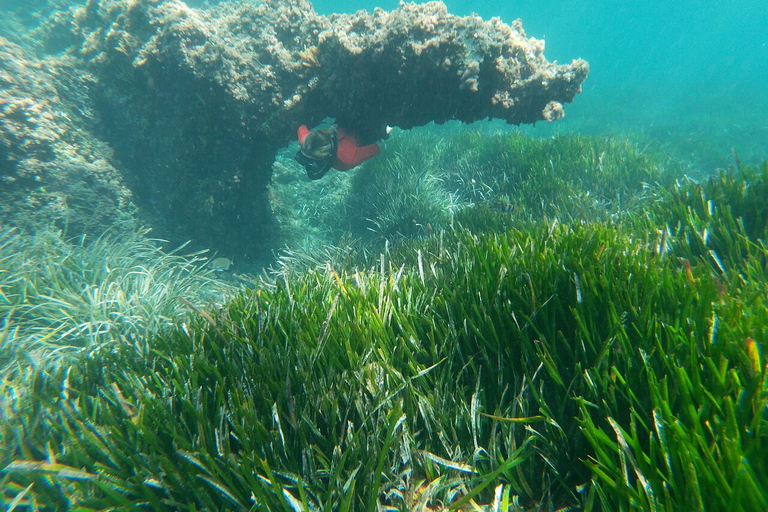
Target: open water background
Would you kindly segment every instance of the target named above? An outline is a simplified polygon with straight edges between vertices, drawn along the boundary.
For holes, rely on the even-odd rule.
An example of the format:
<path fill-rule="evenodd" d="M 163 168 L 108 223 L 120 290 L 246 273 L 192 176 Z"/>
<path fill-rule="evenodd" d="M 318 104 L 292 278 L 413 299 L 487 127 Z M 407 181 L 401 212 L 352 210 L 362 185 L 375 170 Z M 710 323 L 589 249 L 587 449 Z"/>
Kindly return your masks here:
<path fill-rule="evenodd" d="M 539 123 L 534 129 L 522 128 L 531 133 L 545 136 L 558 131 L 574 131 L 587 134 L 617 134 L 625 132 L 660 143 L 673 154 L 688 159 L 694 167 L 704 172 L 733 163 L 732 147 L 744 162 L 759 163 L 768 158 L 768 8 L 763 0 L 628 0 L 619 2 L 607 0 L 573 2 L 564 0 L 515 1 L 445 0 L 449 12 L 459 15 L 480 14 L 485 20 L 496 15 L 508 23 L 519 17 L 528 36 L 546 40 L 546 58 L 564 63 L 581 57 L 590 63 L 591 71 L 582 93 L 573 104 L 566 106 L 566 119 L 549 126 Z M 314 5 L 318 13 L 347 12 L 378 7 L 390 10 L 397 7 L 398 0 L 315 0 Z"/>

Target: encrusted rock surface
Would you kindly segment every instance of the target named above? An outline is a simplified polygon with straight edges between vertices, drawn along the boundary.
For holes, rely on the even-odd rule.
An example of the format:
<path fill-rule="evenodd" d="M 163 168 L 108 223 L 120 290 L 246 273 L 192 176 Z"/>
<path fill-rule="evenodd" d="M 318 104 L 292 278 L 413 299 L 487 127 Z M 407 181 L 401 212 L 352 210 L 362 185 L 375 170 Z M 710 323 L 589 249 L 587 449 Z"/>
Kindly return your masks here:
<path fill-rule="evenodd" d="M 101 232 L 117 224 L 127 227 L 138 222 L 129 187 L 124 184 L 122 174 L 108 161 L 113 157 L 109 147 L 88 135 L 81 110 L 73 112 L 74 98 L 64 99 L 60 93 L 67 95 L 68 91 L 56 89 L 55 84 L 65 83 L 71 88 L 81 79 L 70 75 L 62 76 L 69 68 L 59 66 L 59 61 L 39 61 L 15 44 L 0 36 L 0 222 L 20 226 L 56 224 L 67 227 L 71 233 Z"/>
<path fill-rule="evenodd" d="M 90 0 L 86 5 L 55 13 L 29 37 L 39 57 L 71 69 L 74 75 L 90 77 L 84 87 L 87 99 L 67 98 L 93 107 L 94 122 L 89 124 L 92 140 L 106 142 L 114 153 L 107 161 L 121 172 L 136 205 L 167 233 L 180 239 L 192 238 L 234 256 L 269 246 L 274 227 L 266 189 L 276 151 L 294 139 L 296 127 L 331 117 L 369 142 L 381 137 L 387 125 L 405 128 L 454 119 L 469 122 L 492 116 L 515 124 L 555 120 L 563 115 L 563 104 L 573 100 L 588 72 L 587 62 L 576 60 L 566 66 L 550 63 L 543 58 L 543 41 L 527 38 L 520 24 L 450 15 L 442 2 L 402 3 L 395 11 L 319 16 L 305 0 L 224 3 L 207 10 L 196 10 L 177 0 Z M 25 150 L 3 135 L 10 154 Z M 65 120 L 55 118 L 54 126 L 69 126 Z"/>

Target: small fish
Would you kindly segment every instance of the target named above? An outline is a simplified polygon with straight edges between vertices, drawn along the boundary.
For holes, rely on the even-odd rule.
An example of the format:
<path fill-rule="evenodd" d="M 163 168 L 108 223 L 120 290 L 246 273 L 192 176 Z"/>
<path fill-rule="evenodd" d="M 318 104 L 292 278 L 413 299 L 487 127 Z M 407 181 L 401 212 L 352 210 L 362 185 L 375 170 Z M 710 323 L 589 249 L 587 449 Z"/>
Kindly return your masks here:
<path fill-rule="evenodd" d="M 216 271 L 224 271 L 228 270 L 234 264 L 230 259 L 221 257 L 220 258 L 216 258 L 212 260 L 209 264 L 210 268 Z"/>

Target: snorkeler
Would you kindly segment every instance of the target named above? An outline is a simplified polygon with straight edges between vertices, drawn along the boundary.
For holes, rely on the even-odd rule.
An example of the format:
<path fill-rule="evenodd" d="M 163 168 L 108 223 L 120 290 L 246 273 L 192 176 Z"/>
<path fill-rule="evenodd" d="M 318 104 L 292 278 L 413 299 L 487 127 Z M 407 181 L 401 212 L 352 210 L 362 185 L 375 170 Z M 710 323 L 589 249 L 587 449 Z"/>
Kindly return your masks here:
<path fill-rule="evenodd" d="M 379 154 L 381 150 L 378 144 L 374 143 L 358 147 L 358 140 L 354 135 L 335 125 L 328 127 L 317 127 L 310 131 L 305 124 L 298 128 L 298 139 L 301 147 L 294 157 L 297 161 L 305 167 L 308 177 L 313 180 L 322 178 L 327 172 L 332 167 L 340 171 L 346 171 L 358 165 L 364 161 Z"/>

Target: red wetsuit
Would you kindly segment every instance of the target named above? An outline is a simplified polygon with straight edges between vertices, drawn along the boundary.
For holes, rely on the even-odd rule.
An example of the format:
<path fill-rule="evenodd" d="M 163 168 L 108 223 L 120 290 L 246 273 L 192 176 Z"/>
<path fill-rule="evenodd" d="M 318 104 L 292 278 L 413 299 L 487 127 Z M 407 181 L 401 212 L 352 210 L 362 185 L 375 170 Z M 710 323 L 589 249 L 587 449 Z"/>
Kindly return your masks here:
<path fill-rule="evenodd" d="M 351 134 L 345 131 L 343 128 L 337 127 L 338 139 L 338 147 L 336 157 L 332 167 L 340 171 L 346 171 L 358 165 L 364 161 L 380 153 L 380 147 L 375 143 L 359 147 L 357 139 Z M 300 144 L 303 142 L 306 136 L 310 131 L 304 124 L 298 128 L 298 139 Z"/>

